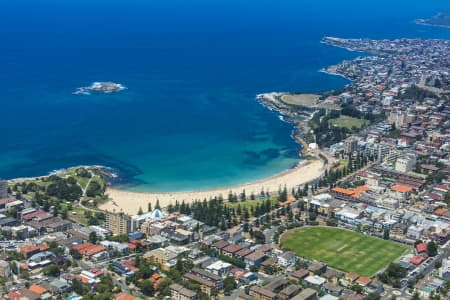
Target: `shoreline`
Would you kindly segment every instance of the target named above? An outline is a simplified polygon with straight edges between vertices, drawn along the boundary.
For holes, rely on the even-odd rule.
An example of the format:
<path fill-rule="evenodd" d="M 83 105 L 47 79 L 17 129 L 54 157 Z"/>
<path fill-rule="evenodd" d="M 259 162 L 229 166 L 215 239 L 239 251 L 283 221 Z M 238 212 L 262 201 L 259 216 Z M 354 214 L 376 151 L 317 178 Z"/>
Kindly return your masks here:
<path fill-rule="evenodd" d="M 149 202 L 154 208 L 158 200 L 161 207 L 166 207 L 171 204 L 184 202 L 189 203 L 222 196 L 226 202 L 230 192 L 238 195 L 244 191 L 247 197 L 253 193 L 256 197 L 262 191 L 270 193 L 276 192 L 285 186 L 290 193 L 291 188 L 296 188 L 305 184 L 313 182 L 323 175 L 328 165 L 332 164 L 332 159 L 325 155 L 329 161 L 325 161 L 321 157 L 321 150 L 309 149 L 308 145 L 301 135 L 305 129 L 302 124 L 294 121 L 295 115 L 284 107 L 279 105 L 282 103 L 276 98 L 289 93 L 283 92 L 270 92 L 256 95 L 256 100 L 267 109 L 277 113 L 280 120 L 293 126 L 291 136 L 294 140 L 301 148 L 299 152 L 304 159 L 293 167 L 285 170 L 275 175 L 251 182 L 226 187 L 202 190 L 174 192 L 143 192 L 129 191 L 112 187 L 107 188 L 105 193 L 110 200 L 99 206 L 99 209 L 111 212 L 123 212 L 130 215 L 135 215 L 141 209 L 146 212 Z"/>
<path fill-rule="evenodd" d="M 135 192 L 116 189 L 112 187 L 107 188 L 106 193 L 111 200 L 99 206 L 99 209 L 111 212 L 122 212 L 132 215 L 136 214 L 141 207 L 146 212 L 149 202 L 154 208 L 158 200 L 161 207 L 166 207 L 170 204 L 175 204 L 176 201 L 180 202 L 190 203 L 221 196 L 226 200 L 230 192 L 235 193 L 239 195 L 244 189 L 247 196 L 253 193 L 256 197 L 263 190 L 270 193 L 277 191 L 285 186 L 289 190 L 296 187 L 315 180 L 323 174 L 325 163 L 317 158 L 312 160 L 304 160 L 295 167 L 284 171 L 273 176 L 256 181 L 239 185 L 215 189 L 194 191 L 178 192 Z"/>
<path fill-rule="evenodd" d="M 446 25 L 442 24 L 442 25 L 430 23 L 429 22 L 427 19 L 417 19 L 413 22 L 417 25 L 427 26 L 434 27 L 450 29 L 450 25 Z"/>

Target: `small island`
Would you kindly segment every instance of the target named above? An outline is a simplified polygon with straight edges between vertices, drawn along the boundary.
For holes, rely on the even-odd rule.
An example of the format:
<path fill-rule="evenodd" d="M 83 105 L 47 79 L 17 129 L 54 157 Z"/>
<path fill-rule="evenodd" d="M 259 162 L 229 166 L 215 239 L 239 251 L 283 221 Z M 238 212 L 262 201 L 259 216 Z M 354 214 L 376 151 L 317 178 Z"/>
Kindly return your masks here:
<path fill-rule="evenodd" d="M 415 20 L 415 23 L 421 25 L 436 26 L 441 27 L 450 28 L 450 13 L 443 13 L 441 12 L 430 18 L 426 19 L 419 19 Z"/>
<path fill-rule="evenodd" d="M 112 82 L 95 82 L 90 85 L 91 86 L 84 87 L 80 87 L 72 94 L 79 95 L 90 95 L 92 92 L 97 93 L 110 93 L 123 91 L 127 88 L 121 84 L 116 83 Z"/>

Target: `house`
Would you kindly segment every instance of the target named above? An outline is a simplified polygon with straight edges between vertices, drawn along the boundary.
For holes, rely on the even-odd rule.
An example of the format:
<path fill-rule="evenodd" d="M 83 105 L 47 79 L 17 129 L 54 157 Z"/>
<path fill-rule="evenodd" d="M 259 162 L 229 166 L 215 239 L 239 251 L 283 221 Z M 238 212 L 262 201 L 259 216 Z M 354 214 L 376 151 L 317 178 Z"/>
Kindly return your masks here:
<path fill-rule="evenodd" d="M 252 253 L 254 251 L 248 248 L 244 248 L 239 251 L 235 253 L 235 256 L 236 258 L 244 260 L 246 256 Z"/>
<path fill-rule="evenodd" d="M 228 275 L 232 267 L 233 266 L 229 263 L 219 260 L 206 267 L 206 271 L 207 270 L 219 276 L 224 277 Z"/>
<path fill-rule="evenodd" d="M 341 295 L 341 299 L 352 300 L 362 300 L 366 297 L 365 296 L 354 291 L 353 290 L 345 289 L 342 293 Z"/>
<path fill-rule="evenodd" d="M 418 254 L 425 253 L 427 252 L 427 245 L 424 243 L 420 243 L 416 245 L 416 250 Z"/>
<path fill-rule="evenodd" d="M 426 174 L 430 174 L 428 175 L 435 174 L 439 171 L 439 168 L 433 165 L 423 164 L 421 166 L 420 164 L 421 173 Z"/>
<path fill-rule="evenodd" d="M 131 300 L 135 299 L 133 295 L 123 292 L 118 293 L 115 297 L 115 300 Z"/>
<path fill-rule="evenodd" d="M 234 244 L 230 244 L 222 249 L 222 254 L 230 257 L 234 257 L 237 252 L 243 249 L 242 248 L 242 247 L 238 245 Z"/>
<path fill-rule="evenodd" d="M 309 288 L 305 288 L 307 289 L 302 290 L 298 295 L 291 299 L 292 300 L 315 300 L 317 297 L 317 291 L 313 289 Z"/>
<path fill-rule="evenodd" d="M 333 284 L 337 285 L 339 280 L 343 275 L 343 273 L 334 269 L 326 269 L 328 270 L 324 273 L 320 275 L 325 278 L 327 281 L 328 282 L 335 283 Z"/>
<path fill-rule="evenodd" d="M 308 268 L 309 273 L 310 271 L 310 275 L 322 274 L 322 273 L 326 272 L 327 266 L 326 264 L 319 262 L 314 262 L 316 263 L 312 263 Z"/>
<path fill-rule="evenodd" d="M 65 293 L 70 292 L 71 288 L 71 286 L 66 280 L 62 279 L 55 279 L 49 283 L 49 287 L 50 291 L 54 294 L 61 294 Z"/>
<path fill-rule="evenodd" d="M 298 294 L 301 289 L 302 288 L 298 285 L 290 284 L 279 292 L 278 296 L 282 299 L 290 299 L 296 295 L 297 294 Z"/>
<path fill-rule="evenodd" d="M 357 284 L 363 287 L 365 287 L 369 285 L 372 281 L 372 279 L 370 277 L 360 276 L 356 281 Z"/>
<path fill-rule="evenodd" d="M 408 228 L 406 236 L 411 239 L 416 239 L 414 240 L 420 239 L 424 231 L 424 228 L 420 226 L 412 225 Z"/>
<path fill-rule="evenodd" d="M 223 282 L 222 277 L 219 276 L 208 271 L 198 268 L 193 268 L 191 272 L 192 273 L 203 278 L 211 281 L 215 283 L 215 288 L 220 290 L 223 286 Z"/>
<path fill-rule="evenodd" d="M 0 228 L 2 228 L 8 226 L 12 227 L 14 226 L 18 226 L 20 224 L 18 220 L 14 218 L 10 217 L 5 217 L 7 218 L 2 218 L 0 221 Z"/>
<path fill-rule="evenodd" d="M 290 279 L 297 280 L 302 280 L 309 276 L 310 274 L 308 270 L 304 269 L 300 269 L 296 271 L 295 272 L 290 274 L 289 277 Z"/>
<path fill-rule="evenodd" d="M 245 255 L 244 262 L 249 266 L 258 266 L 264 261 L 265 257 L 266 257 L 264 253 L 259 251 L 254 251 L 256 252 L 251 253 L 246 256 Z"/>
<path fill-rule="evenodd" d="M 401 201 L 404 201 L 408 199 L 413 191 L 414 191 L 414 187 L 408 185 L 400 184 L 395 184 L 390 187 L 390 194 L 392 198 L 397 199 Z"/>
<path fill-rule="evenodd" d="M 130 249 L 128 245 L 129 244 L 124 244 L 112 241 L 110 241 L 104 240 L 106 241 L 101 241 L 100 244 L 101 245 L 105 247 L 109 250 L 112 250 L 118 252 L 123 255 L 128 254 L 128 253 Z"/>
<path fill-rule="evenodd" d="M 296 260 L 296 256 L 294 252 L 290 251 L 286 251 L 288 252 L 284 252 L 281 256 L 278 256 L 278 264 L 283 267 L 287 267 L 291 265 L 295 264 Z"/>
<path fill-rule="evenodd" d="M 174 283 L 169 286 L 169 287 L 171 294 L 171 299 L 174 300 L 195 300 L 199 299 L 197 293 L 178 284 Z"/>
<path fill-rule="evenodd" d="M 75 279 L 76 278 L 82 282 L 83 284 L 92 285 L 96 284 L 100 282 L 99 275 L 89 271 L 83 270 L 79 275 L 75 275 Z"/>
<path fill-rule="evenodd" d="M 211 245 L 211 248 L 215 249 L 219 254 L 222 254 L 222 250 L 230 244 L 226 241 L 224 240 L 220 240 L 215 243 Z"/>
<path fill-rule="evenodd" d="M 276 298 L 276 294 L 269 290 L 255 285 L 251 287 L 249 291 L 249 295 L 253 297 L 256 300 L 275 300 Z"/>
<path fill-rule="evenodd" d="M 356 281 L 359 277 L 359 275 L 355 273 L 346 273 L 344 277 L 342 281 L 341 281 L 344 286 L 352 286 Z"/>
<path fill-rule="evenodd" d="M 158 248 L 147 252 L 142 256 L 146 259 L 155 264 L 157 264 L 161 265 L 163 270 L 167 270 L 176 263 L 178 254 L 168 250 L 167 248 Z"/>
<path fill-rule="evenodd" d="M 324 286 L 324 291 L 329 294 L 339 297 L 344 289 L 344 288 L 338 285 L 334 284 L 330 282 L 326 282 Z"/>
<path fill-rule="evenodd" d="M 11 291 L 6 295 L 5 299 L 10 300 L 41 300 L 41 295 L 31 291 L 30 290 L 25 288 L 22 288 L 16 291 Z"/>
<path fill-rule="evenodd" d="M 450 259 L 446 259 L 444 260 L 443 261 L 442 266 L 439 270 L 439 276 L 442 278 L 447 280 L 450 279 Z"/>
<path fill-rule="evenodd" d="M 108 254 L 106 250 L 106 247 L 101 245 L 94 245 L 90 243 L 84 243 L 82 244 L 73 246 L 72 249 L 78 252 L 83 255 L 89 259 L 96 261 L 107 258 Z"/>
<path fill-rule="evenodd" d="M 319 300 L 339 300 L 339 297 L 334 296 L 329 294 L 325 295 L 319 298 Z"/>
<path fill-rule="evenodd" d="M 376 293 L 378 294 L 382 294 L 384 291 L 383 283 L 376 279 L 375 279 L 371 281 L 372 282 L 365 287 L 364 288 L 364 292 L 365 290 L 366 294 Z"/>
<path fill-rule="evenodd" d="M 48 250 L 48 246 L 44 244 L 38 246 L 34 245 L 25 246 L 20 249 L 20 253 L 22 253 L 27 259 L 34 255 L 43 251 L 44 251 Z"/>
<path fill-rule="evenodd" d="M 304 282 L 307 286 L 321 289 L 326 282 L 326 279 L 317 275 L 312 276 L 310 275 L 304 279 Z"/>
<path fill-rule="evenodd" d="M 37 284 L 33 284 L 28 288 L 31 292 L 41 295 L 47 292 L 47 291 L 48 290 L 43 287 Z"/>
<path fill-rule="evenodd" d="M 276 279 L 271 281 L 271 282 L 266 285 L 265 284 L 265 289 L 267 289 L 275 293 L 276 293 L 287 287 L 291 284 L 288 280 L 284 278 L 279 278 L 281 279 Z"/>
<path fill-rule="evenodd" d="M 202 292 L 211 297 L 216 289 L 216 284 L 212 281 L 201 277 L 195 274 L 191 273 L 187 273 L 183 275 L 183 279 L 188 281 L 192 281 L 198 283 Z"/>

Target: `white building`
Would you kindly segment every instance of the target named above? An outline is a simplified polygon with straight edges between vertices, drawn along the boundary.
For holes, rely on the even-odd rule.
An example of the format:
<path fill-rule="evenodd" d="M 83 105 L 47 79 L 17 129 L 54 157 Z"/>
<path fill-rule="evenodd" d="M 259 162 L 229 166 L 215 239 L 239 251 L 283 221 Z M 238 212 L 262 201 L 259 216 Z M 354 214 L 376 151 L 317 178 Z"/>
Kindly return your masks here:
<path fill-rule="evenodd" d="M 145 222 L 155 222 L 167 216 L 167 213 L 164 212 L 158 209 L 154 209 L 153 211 L 140 215 L 136 215 L 131 217 L 131 232 L 138 231 L 140 230 L 141 225 Z"/>
<path fill-rule="evenodd" d="M 399 199 L 389 198 L 384 198 L 377 201 L 376 202 L 378 206 L 389 209 L 398 209 L 400 205 L 400 203 Z"/>
<path fill-rule="evenodd" d="M 278 264 L 283 267 L 287 267 L 291 265 L 295 264 L 296 260 L 296 254 L 291 251 L 286 251 L 288 252 L 284 252 L 282 255 L 278 256 Z"/>
<path fill-rule="evenodd" d="M 326 283 L 326 279 L 317 275 L 312 276 L 310 275 L 304 279 L 304 283 L 305 282 L 307 286 L 318 288 L 320 288 Z"/>
<path fill-rule="evenodd" d="M 206 270 L 211 272 L 217 275 L 222 277 L 226 277 L 229 273 L 232 267 L 233 266 L 229 263 L 219 260 L 206 267 Z"/>
<path fill-rule="evenodd" d="M 439 276 L 444 279 L 450 279 L 450 260 L 449 258 L 444 260 L 443 259 L 442 266 L 439 270 Z"/>
<path fill-rule="evenodd" d="M 407 233 L 407 237 L 413 239 L 418 240 L 422 236 L 424 229 L 421 227 L 413 225 L 412 225 L 408 228 Z"/>
<path fill-rule="evenodd" d="M 407 173 L 413 170 L 416 164 L 416 159 L 415 155 L 411 154 L 407 154 L 406 156 L 400 157 L 396 160 L 395 169 L 398 172 Z"/>

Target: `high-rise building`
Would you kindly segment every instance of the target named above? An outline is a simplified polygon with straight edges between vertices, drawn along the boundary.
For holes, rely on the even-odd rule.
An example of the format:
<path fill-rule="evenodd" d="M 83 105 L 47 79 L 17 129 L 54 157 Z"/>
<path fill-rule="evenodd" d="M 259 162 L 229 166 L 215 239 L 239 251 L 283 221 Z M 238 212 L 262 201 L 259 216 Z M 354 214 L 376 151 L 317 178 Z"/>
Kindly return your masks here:
<path fill-rule="evenodd" d="M 8 194 L 8 182 L 5 180 L 0 180 L 0 198 L 6 198 Z"/>
<path fill-rule="evenodd" d="M 108 212 L 107 211 L 106 216 L 105 228 L 110 231 L 114 235 L 123 235 L 127 234 L 131 232 L 131 217 L 127 215 L 122 212 L 117 213 L 113 212 L 112 213 Z"/>
<path fill-rule="evenodd" d="M 351 154 L 357 150 L 358 143 L 356 139 L 350 138 L 344 142 L 344 154 Z"/>

